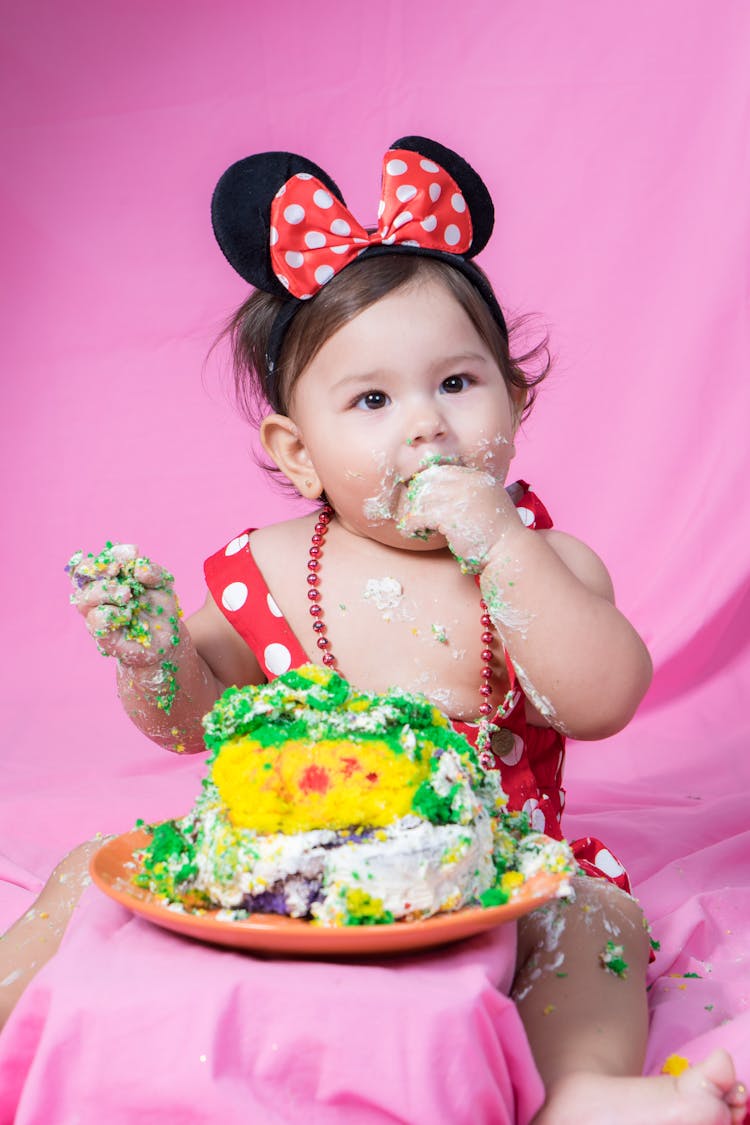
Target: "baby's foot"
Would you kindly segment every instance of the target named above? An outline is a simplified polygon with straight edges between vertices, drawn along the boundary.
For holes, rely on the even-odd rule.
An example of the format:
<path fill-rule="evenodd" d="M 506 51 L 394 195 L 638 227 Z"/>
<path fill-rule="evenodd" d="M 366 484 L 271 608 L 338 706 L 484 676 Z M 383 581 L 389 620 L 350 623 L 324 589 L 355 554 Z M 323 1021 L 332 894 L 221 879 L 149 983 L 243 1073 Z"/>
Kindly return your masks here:
<path fill-rule="evenodd" d="M 678 1076 L 625 1077 L 579 1072 L 568 1075 L 550 1089 L 546 1104 L 534 1120 L 533 1125 L 743 1125 L 747 1106 L 747 1090 L 736 1079 L 733 1062 L 724 1050 L 715 1050 L 701 1063 L 691 1067 Z"/>

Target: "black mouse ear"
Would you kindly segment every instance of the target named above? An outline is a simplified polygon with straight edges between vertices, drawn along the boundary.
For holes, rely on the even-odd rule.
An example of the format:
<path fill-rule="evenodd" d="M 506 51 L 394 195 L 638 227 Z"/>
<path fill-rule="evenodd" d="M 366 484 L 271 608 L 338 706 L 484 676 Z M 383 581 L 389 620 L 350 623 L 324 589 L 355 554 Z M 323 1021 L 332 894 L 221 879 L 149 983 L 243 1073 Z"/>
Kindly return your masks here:
<path fill-rule="evenodd" d="M 312 161 L 295 154 L 284 152 L 266 152 L 244 158 L 231 165 L 220 178 L 213 194 L 211 208 L 213 230 L 222 252 L 237 273 L 253 286 L 266 292 L 289 300 L 290 294 L 277 278 L 271 266 L 270 249 L 270 216 L 272 200 L 288 181 L 296 175 L 316 177 L 344 204 L 343 196 L 334 181 Z"/>
<path fill-rule="evenodd" d="M 414 152 L 422 157 L 439 165 L 452 177 L 462 192 L 471 218 L 472 228 L 472 241 L 470 247 L 461 255 L 465 258 L 472 258 L 482 250 L 489 240 L 494 226 L 494 207 L 488 189 L 478 174 L 465 160 L 452 150 L 431 139 L 417 136 L 407 136 L 399 139 L 391 145 L 391 149 L 401 149 Z"/>

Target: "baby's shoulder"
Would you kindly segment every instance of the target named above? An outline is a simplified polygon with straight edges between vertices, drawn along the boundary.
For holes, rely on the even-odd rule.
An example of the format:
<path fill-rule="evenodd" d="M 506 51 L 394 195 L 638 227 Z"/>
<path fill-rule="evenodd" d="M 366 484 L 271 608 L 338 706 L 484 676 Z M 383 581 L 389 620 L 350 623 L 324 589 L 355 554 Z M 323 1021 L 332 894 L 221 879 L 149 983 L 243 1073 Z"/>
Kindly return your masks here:
<path fill-rule="evenodd" d="M 316 520 L 315 512 L 300 517 L 275 523 L 253 530 L 250 537 L 251 550 L 259 562 L 259 556 L 271 552 L 275 553 L 289 551 L 304 550 L 305 554 L 309 548 Z"/>
<path fill-rule="evenodd" d="M 301 517 L 272 524 L 253 531 L 250 537 L 249 546 L 255 563 L 270 587 L 274 582 L 284 584 L 284 575 L 295 581 L 307 565 L 310 546 L 316 520 L 315 512 Z"/>
<path fill-rule="evenodd" d="M 610 601 L 614 601 L 614 591 L 612 581 L 604 562 L 586 543 L 570 534 L 556 529 L 546 529 L 537 532 L 552 549 L 567 567 L 588 589 Z"/>

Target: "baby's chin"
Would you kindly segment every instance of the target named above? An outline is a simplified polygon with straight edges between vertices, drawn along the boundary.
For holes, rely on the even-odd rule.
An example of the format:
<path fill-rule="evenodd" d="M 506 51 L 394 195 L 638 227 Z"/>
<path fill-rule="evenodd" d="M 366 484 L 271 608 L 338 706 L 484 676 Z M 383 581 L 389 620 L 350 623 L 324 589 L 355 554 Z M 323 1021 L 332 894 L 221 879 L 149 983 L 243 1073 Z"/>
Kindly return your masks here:
<path fill-rule="evenodd" d="M 399 529 L 397 522 L 392 518 L 386 521 L 372 522 L 368 523 L 365 534 L 370 538 L 390 547 L 415 553 L 427 553 L 448 550 L 447 540 L 442 534 L 436 531 L 425 532 L 417 534 L 404 532 Z"/>

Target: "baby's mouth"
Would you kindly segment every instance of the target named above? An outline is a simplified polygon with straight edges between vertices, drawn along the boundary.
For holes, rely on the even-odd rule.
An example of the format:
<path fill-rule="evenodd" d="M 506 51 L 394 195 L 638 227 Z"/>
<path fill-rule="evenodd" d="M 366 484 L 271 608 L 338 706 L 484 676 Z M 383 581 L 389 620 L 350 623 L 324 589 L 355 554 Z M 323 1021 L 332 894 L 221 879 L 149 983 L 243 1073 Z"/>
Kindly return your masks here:
<path fill-rule="evenodd" d="M 420 461 L 418 467 L 418 472 L 434 466 L 443 465 L 462 465 L 463 461 L 458 455 L 436 454 L 426 454 Z"/>
<path fill-rule="evenodd" d="M 372 524 L 382 524 L 397 520 L 396 511 L 399 502 L 398 498 L 402 488 L 408 490 L 416 485 L 422 473 L 431 468 L 442 465 L 464 465 L 463 459 L 456 455 L 429 453 L 421 458 L 415 471 L 407 477 L 395 469 L 385 471 L 381 489 L 377 494 L 365 500 L 363 510 L 365 516 Z"/>
<path fill-rule="evenodd" d="M 410 485 L 418 479 L 420 475 L 428 469 L 444 465 L 464 466 L 464 460 L 457 455 L 435 454 L 426 454 L 420 460 L 415 471 L 409 477 L 396 476 L 394 483 L 403 485 L 408 489 Z"/>

